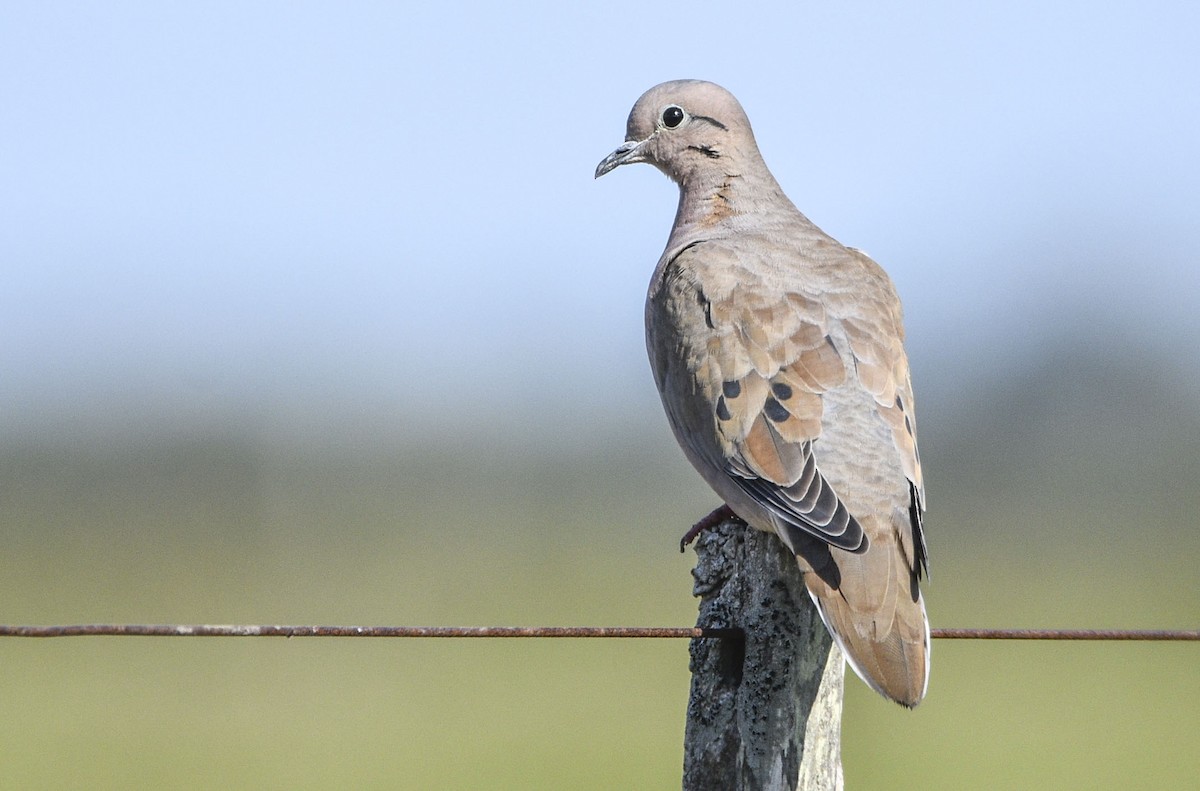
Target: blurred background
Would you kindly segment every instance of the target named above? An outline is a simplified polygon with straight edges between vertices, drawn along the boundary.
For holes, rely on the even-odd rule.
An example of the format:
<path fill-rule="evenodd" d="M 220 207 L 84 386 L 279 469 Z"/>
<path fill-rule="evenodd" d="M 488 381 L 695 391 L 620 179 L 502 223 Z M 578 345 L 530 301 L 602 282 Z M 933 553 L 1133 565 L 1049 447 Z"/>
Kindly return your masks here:
<path fill-rule="evenodd" d="M 843 242 L 865 249 L 890 271 L 905 302 L 929 497 L 930 617 L 936 626 L 1196 628 L 1200 612 L 1195 566 L 1200 547 L 1200 314 L 1196 307 L 1200 178 L 1200 6 L 1186 2 L 1008 3 L 729 3 L 416 5 L 61 3 L 0 5 L 0 622 L 191 622 L 538 625 L 690 625 L 696 612 L 679 534 L 717 503 L 674 446 L 650 378 L 642 341 L 643 292 L 674 215 L 676 188 L 650 167 L 624 169 L 593 183 L 593 166 L 623 139 L 626 113 L 643 90 L 665 79 L 700 77 L 723 83 L 743 101 L 771 168 L 802 211 Z M 88 640 L 0 640 L 0 771 L 11 788 L 661 788 L 678 786 L 688 678 L 685 641 Z M 900 710 L 849 679 L 843 730 L 849 788 L 1186 788 L 1200 772 L 1200 658 L 1196 645 L 937 643 L 929 698 L 915 713 Z"/>

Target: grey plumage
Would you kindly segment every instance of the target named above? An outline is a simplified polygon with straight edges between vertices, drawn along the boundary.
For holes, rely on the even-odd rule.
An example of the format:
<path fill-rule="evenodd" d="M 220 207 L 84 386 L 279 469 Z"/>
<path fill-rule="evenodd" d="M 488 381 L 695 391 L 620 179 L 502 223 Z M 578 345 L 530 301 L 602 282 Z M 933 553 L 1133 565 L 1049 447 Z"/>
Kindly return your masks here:
<path fill-rule="evenodd" d="M 913 707 L 924 697 L 928 677 L 929 629 L 917 583 L 926 560 L 920 518 L 924 508 L 923 480 L 916 445 L 914 403 L 903 339 L 901 307 L 888 275 L 865 255 L 828 237 L 793 206 L 763 162 L 744 111 L 733 96 L 713 83 L 689 80 L 656 85 L 638 100 L 629 116 L 626 142 L 598 165 L 597 178 L 622 164 L 652 163 L 680 186 L 680 201 L 667 246 L 652 276 L 646 306 L 647 345 L 654 376 L 674 434 L 689 460 L 726 503 L 752 527 L 776 533 L 797 556 L 811 597 L 854 670 L 878 692 Z"/>

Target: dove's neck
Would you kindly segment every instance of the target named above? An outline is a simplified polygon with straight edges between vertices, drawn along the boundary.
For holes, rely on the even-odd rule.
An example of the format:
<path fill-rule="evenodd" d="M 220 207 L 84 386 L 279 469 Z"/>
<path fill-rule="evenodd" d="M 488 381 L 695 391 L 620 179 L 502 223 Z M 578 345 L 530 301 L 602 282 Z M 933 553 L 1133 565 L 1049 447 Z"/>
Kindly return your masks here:
<path fill-rule="evenodd" d="M 702 239 L 721 237 L 728 232 L 756 226 L 766 227 L 794 220 L 799 213 L 785 195 L 777 182 L 761 161 L 747 163 L 747 167 L 739 167 L 737 162 L 731 161 L 722 166 L 699 169 L 679 177 L 680 197 L 674 226 L 668 248 Z"/>

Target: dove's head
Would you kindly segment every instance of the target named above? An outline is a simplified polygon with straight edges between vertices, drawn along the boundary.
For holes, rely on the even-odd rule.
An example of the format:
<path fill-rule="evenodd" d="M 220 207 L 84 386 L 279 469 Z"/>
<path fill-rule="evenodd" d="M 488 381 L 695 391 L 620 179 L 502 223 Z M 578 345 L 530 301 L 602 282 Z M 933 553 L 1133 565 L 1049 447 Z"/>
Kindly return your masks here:
<path fill-rule="evenodd" d="M 696 80 L 680 80 L 660 84 L 650 89 L 637 100 L 628 119 L 626 141 L 598 164 L 595 174 L 597 178 L 622 165 L 640 162 L 653 164 L 682 186 L 696 173 L 744 166 L 747 159 L 758 161 L 758 154 L 748 118 L 735 97 L 725 89 L 713 83 Z"/>

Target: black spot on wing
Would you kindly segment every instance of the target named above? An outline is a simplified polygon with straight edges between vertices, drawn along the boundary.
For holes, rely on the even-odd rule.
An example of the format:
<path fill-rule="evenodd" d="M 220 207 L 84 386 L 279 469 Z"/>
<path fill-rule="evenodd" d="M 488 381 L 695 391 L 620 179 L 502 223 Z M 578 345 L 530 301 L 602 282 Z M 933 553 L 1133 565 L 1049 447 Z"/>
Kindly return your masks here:
<path fill-rule="evenodd" d="M 793 396 L 793 390 L 791 386 L 784 382 L 775 382 L 771 384 L 771 389 L 774 396 L 781 401 L 785 401 L 789 399 Z"/>
<path fill-rule="evenodd" d="M 725 399 L 724 395 L 718 397 L 715 411 L 718 418 L 723 421 L 728 421 L 732 417 Z"/>
<path fill-rule="evenodd" d="M 741 393 L 742 387 L 740 382 L 735 380 L 722 382 L 722 390 L 725 397 L 731 399 L 739 397 Z"/>
<path fill-rule="evenodd" d="M 904 416 L 904 425 L 907 432 L 910 436 L 915 436 L 915 434 L 911 419 L 907 411 L 904 406 L 903 400 L 899 394 L 895 397 L 895 407 L 899 409 Z"/>
<path fill-rule="evenodd" d="M 776 423 L 782 423 L 791 417 L 789 411 L 773 397 L 768 397 L 765 402 L 763 410 L 768 419 Z"/>

